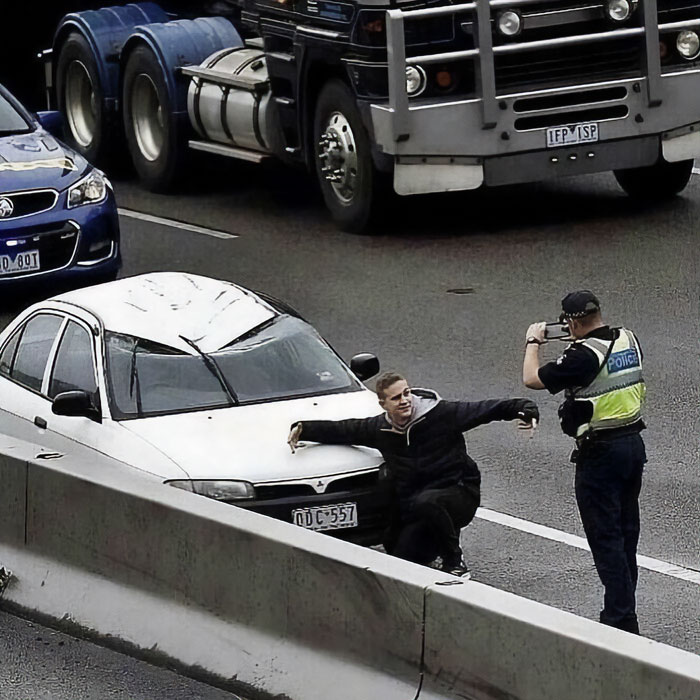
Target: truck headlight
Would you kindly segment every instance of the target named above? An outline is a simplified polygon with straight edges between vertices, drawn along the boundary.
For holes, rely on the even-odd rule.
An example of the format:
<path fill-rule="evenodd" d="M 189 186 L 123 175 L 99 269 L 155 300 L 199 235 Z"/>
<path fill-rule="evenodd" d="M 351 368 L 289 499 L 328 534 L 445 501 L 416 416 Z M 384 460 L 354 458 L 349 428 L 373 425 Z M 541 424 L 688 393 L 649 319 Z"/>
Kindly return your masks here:
<path fill-rule="evenodd" d="M 108 181 L 102 172 L 94 168 L 89 174 L 68 189 L 67 206 L 71 208 L 99 202 L 106 198 L 107 192 Z"/>
<path fill-rule="evenodd" d="M 215 500 L 226 501 L 251 499 L 255 497 L 255 491 L 253 485 L 247 481 L 225 480 L 176 480 L 166 482 L 168 485 L 185 490 L 190 491 Z"/>
<path fill-rule="evenodd" d="M 700 39 L 697 33 L 693 31 L 688 30 L 679 33 L 676 40 L 676 46 L 679 53 L 682 57 L 688 60 L 694 60 L 700 53 Z"/>
<path fill-rule="evenodd" d="M 424 91 L 426 84 L 426 77 L 425 72 L 420 66 L 406 66 L 406 89 L 409 96 L 416 96 Z"/>
<path fill-rule="evenodd" d="M 497 19 L 497 26 L 500 33 L 505 36 L 511 37 L 519 34 L 522 28 L 522 18 L 519 12 L 512 10 L 506 10 L 499 15 Z"/>
<path fill-rule="evenodd" d="M 622 22 L 628 19 L 636 7 L 637 3 L 637 0 L 608 0 L 606 7 L 606 11 L 609 18 L 616 22 Z"/>

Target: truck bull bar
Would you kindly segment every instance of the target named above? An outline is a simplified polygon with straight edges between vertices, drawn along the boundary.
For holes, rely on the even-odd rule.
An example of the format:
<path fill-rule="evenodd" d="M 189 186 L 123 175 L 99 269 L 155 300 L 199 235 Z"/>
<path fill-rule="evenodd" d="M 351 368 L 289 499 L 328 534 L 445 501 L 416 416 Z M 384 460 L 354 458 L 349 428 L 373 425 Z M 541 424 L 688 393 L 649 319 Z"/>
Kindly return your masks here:
<path fill-rule="evenodd" d="M 700 26 L 700 19 L 696 19 L 662 24 L 658 23 L 657 0 L 639 0 L 644 22 L 643 26 L 615 29 L 608 31 L 542 40 L 526 41 L 494 46 L 491 25 L 492 9 L 511 8 L 535 4 L 542 0 L 477 0 L 473 2 L 441 7 L 406 11 L 398 9 L 387 10 L 386 17 L 388 68 L 389 105 L 392 116 L 392 135 L 395 143 L 409 139 L 409 98 L 406 85 L 406 68 L 411 65 L 450 62 L 470 58 L 475 60 L 476 95 L 481 97 L 483 130 L 496 127 L 498 110 L 494 56 L 500 54 L 524 52 L 536 49 L 544 49 L 645 35 L 642 78 L 646 84 L 648 107 L 655 107 L 661 104 L 661 69 L 659 39 L 661 33 L 672 32 Z M 474 12 L 477 30 L 475 37 L 476 48 L 472 49 L 407 57 L 403 22 L 464 12 Z"/>

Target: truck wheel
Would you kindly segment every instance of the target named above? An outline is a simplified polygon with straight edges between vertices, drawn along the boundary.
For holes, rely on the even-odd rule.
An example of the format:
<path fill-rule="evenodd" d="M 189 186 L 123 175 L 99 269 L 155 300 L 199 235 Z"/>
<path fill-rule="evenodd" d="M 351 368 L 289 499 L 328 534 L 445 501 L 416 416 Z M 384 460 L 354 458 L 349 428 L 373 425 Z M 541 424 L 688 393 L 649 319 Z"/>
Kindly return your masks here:
<path fill-rule="evenodd" d="M 670 163 L 662 159 L 652 166 L 620 170 L 613 172 L 618 183 L 627 194 L 634 198 L 659 200 L 671 197 L 681 192 L 689 182 L 692 172 L 694 160 L 688 160 Z"/>
<path fill-rule="evenodd" d="M 137 46 L 127 60 L 123 81 L 123 120 L 128 149 L 134 166 L 143 184 L 154 193 L 170 190 L 182 172 L 182 163 L 186 149 L 181 129 L 171 107 L 171 102 L 165 78 L 156 58 L 148 47 Z"/>
<path fill-rule="evenodd" d="M 85 38 L 80 34 L 73 32 L 67 38 L 61 47 L 56 69 L 56 83 L 58 106 L 65 118 L 66 130 L 65 137 L 67 142 L 90 162 L 104 167 L 109 164 L 113 153 L 108 136 L 111 126 L 104 107 L 103 96 L 96 63 L 91 49 Z"/>
<path fill-rule="evenodd" d="M 324 200 L 334 220 L 342 230 L 355 233 L 365 232 L 375 205 L 375 183 L 376 175 L 373 165 L 369 137 L 364 126 L 352 92 L 341 80 L 332 80 L 323 87 L 316 105 L 314 125 L 314 150 L 316 170 Z"/>

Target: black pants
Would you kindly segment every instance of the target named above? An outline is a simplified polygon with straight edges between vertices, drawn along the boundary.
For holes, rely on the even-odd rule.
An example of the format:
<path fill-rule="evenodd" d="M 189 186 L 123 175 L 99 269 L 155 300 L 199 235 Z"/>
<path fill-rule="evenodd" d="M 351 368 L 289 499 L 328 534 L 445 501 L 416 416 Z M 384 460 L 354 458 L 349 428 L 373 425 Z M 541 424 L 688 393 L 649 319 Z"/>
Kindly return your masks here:
<path fill-rule="evenodd" d="M 455 563 L 461 559 L 462 551 L 459 542 L 460 530 L 472 521 L 480 502 L 480 485 L 475 482 L 438 489 L 426 489 L 417 494 L 397 512 L 391 527 L 385 539 L 384 546 L 388 553 L 403 559 L 423 564 L 427 564 L 439 556 L 449 563 Z"/>
<path fill-rule="evenodd" d="M 594 440 L 582 448 L 576 462 L 575 492 L 582 523 L 593 555 L 595 566 L 605 589 L 603 609 L 600 614 L 600 622 L 631 632 L 638 632 L 635 597 L 638 574 L 636 555 L 640 526 L 638 499 L 642 480 L 643 466 L 646 461 L 645 446 L 639 433 Z"/>

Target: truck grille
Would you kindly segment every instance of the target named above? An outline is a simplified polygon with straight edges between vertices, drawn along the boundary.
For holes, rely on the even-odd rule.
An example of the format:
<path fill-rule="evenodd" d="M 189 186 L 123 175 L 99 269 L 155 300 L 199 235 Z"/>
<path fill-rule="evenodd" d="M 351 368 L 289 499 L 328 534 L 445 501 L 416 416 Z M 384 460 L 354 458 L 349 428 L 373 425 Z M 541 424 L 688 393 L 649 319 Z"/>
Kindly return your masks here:
<path fill-rule="evenodd" d="M 639 77 L 642 73 L 641 58 L 642 54 L 640 40 L 636 38 L 630 38 L 613 42 L 609 41 L 593 44 L 566 46 L 555 49 L 545 49 L 517 54 L 503 54 L 495 56 L 496 85 L 498 94 L 522 88 L 529 90 L 542 87 L 557 87 L 600 80 Z"/>
<path fill-rule="evenodd" d="M 22 217 L 40 213 L 51 209 L 55 204 L 59 194 L 54 190 L 35 190 L 34 191 L 10 193 L 6 194 L 0 193 L 1 198 L 10 200 L 13 206 L 13 213 L 8 217 L 4 217 L 0 221 L 10 221 Z"/>

